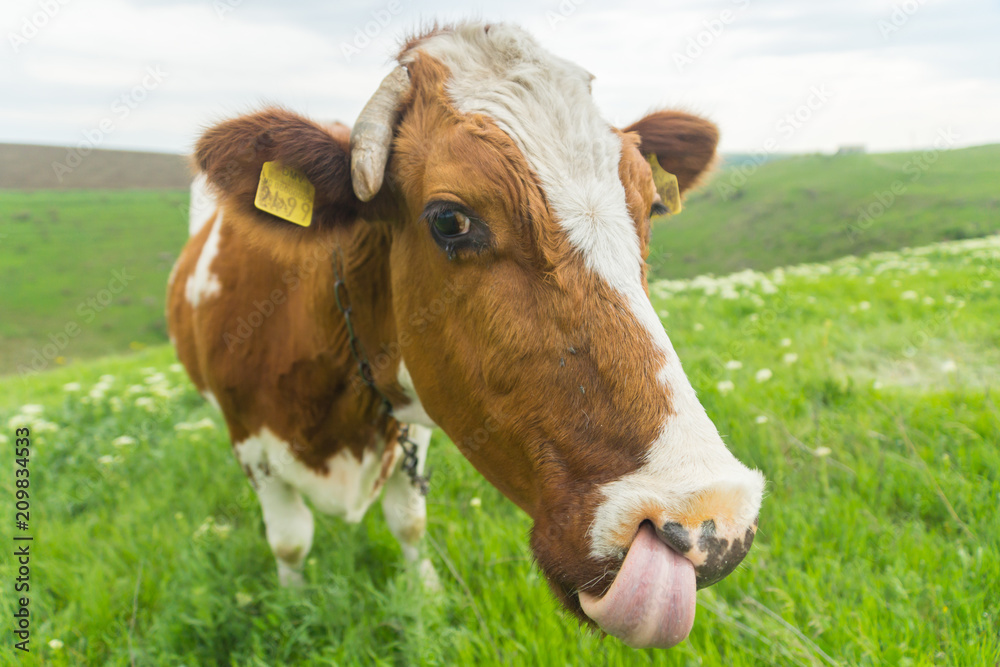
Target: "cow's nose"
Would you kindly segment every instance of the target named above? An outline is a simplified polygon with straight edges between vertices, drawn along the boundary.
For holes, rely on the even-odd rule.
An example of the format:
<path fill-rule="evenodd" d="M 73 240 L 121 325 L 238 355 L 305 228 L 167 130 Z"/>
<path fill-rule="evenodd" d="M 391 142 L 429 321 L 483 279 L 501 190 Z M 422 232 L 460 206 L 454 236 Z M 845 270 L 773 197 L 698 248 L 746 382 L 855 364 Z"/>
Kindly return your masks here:
<path fill-rule="evenodd" d="M 668 522 L 657 528 L 657 533 L 664 542 L 691 561 L 695 567 L 697 588 L 705 588 L 719 581 L 731 573 L 747 554 L 752 544 L 757 528 L 757 518 L 750 527 L 745 529 L 719 530 L 714 520 L 709 519 L 702 522 L 699 526 L 691 528 L 676 522 Z"/>

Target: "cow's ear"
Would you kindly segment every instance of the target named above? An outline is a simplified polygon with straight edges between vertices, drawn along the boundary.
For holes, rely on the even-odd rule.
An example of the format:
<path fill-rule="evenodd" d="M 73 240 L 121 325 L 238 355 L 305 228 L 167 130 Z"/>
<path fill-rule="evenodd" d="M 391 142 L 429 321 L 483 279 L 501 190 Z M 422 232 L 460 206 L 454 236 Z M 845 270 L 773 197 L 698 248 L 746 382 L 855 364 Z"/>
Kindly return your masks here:
<path fill-rule="evenodd" d="M 208 129 L 197 142 L 194 157 L 195 163 L 219 198 L 227 218 L 244 235 L 256 245 L 273 249 L 277 246 L 301 245 L 332 229 L 352 223 L 366 206 L 354 196 L 352 186 L 348 127 L 341 125 L 322 126 L 292 112 L 278 108 L 268 108 L 261 111 L 228 120 Z M 254 205 L 265 162 L 274 162 L 301 172 L 315 190 L 309 225 L 304 227 L 262 210 Z"/>
<path fill-rule="evenodd" d="M 623 131 L 637 133 L 641 139 L 640 151 L 644 156 L 655 155 L 661 167 L 666 171 L 676 176 L 681 194 L 695 186 L 710 169 L 714 161 L 719 137 L 718 128 L 708 120 L 683 112 L 671 110 L 662 110 L 650 114 L 629 126 Z"/>

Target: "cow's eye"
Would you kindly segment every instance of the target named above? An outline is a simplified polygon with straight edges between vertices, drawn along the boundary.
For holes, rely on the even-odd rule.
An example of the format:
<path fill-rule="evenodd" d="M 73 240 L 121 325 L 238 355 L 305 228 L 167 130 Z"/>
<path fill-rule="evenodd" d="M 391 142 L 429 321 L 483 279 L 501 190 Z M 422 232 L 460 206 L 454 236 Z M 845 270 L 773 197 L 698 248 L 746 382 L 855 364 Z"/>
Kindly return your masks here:
<path fill-rule="evenodd" d="M 465 249 L 478 253 L 488 248 L 492 238 L 488 225 L 465 205 L 451 201 L 437 200 L 427 204 L 421 217 L 428 224 L 432 238 L 446 252 L 449 259 L 456 259 Z"/>
<path fill-rule="evenodd" d="M 432 224 L 436 232 L 441 236 L 448 239 L 452 239 L 463 236 L 469 232 L 471 228 L 471 221 L 470 217 L 460 211 L 452 209 L 446 209 L 436 213 L 433 217 Z"/>
<path fill-rule="evenodd" d="M 663 203 L 658 201 L 652 205 L 650 213 L 650 217 L 659 216 L 669 213 L 669 210 Z"/>

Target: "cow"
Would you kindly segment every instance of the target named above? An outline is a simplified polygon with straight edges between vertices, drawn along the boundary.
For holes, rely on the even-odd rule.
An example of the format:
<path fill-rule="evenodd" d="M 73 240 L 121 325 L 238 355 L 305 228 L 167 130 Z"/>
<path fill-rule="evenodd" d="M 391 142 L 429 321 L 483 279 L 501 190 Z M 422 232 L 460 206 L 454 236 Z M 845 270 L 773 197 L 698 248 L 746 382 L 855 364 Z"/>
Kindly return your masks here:
<path fill-rule="evenodd" d="M 434 28 L 406 40 L 393 67 L 352 126 L 323 125 L 276 106 L 233 118 L 204 131 L 194 151 L 199 219 L 170 279 L 168 313 L 170 337 L 194 385 L 223 414 L 236 458 L 256 491 L 281 584 L 297 585 L 313 537 L 313 509 L 357 522 L 380 494 L 384 516 L 405 557 L 433 584 L 433 566 L 420 554 L 426 519 L 422 475 L 432 428 L 441 428 L 482 476 L 533 519 L 530 547 L 557 600 L 584 623 L 639 647 L 669 647 L 684 639 L 692 628 L 697 589 L 720 581 L 744 559 L 756 532 L 765 478 L 733 457 L 697 397 L 648 296 L 646 263 L 652 215 L 663 207 L 653 170 L 674 174 L 680 194 L 695 186 L 713 164 L 719 131 L 710 121 L 681 111 L 661 109 L 620 130 L 602 118 L 591 96 L 591 74 L 545 50 L 519 26 L 470 21 Z M 267 164 L 278 165 L 313 188 L 298 225 L 255 204 Z"/>

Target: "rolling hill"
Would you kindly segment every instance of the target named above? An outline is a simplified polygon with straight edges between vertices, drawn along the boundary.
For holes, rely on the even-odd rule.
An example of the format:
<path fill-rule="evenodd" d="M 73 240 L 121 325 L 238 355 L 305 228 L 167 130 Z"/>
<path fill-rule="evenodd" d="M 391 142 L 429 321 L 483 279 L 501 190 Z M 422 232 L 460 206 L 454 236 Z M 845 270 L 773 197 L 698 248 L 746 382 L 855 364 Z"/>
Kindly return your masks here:
<path fill-rule="evenodd" d="M 980 236 L 1000 230 L 1000 144 L 932 153 L 912 153 L 791 156 L 755 167 L 751 162 L 718 172 L 711 182 L 689 196 L 680 215 L 659 220 L 654 226 L 649 262 L 655 278 L 689 277 L 706 273 L 724 274 L 748 268 L 764 270 L 783 265 L 822 261 L 837 257 Z"/>
<path fill-rule="evenodd" d="M 0 189 L 79 189 L 188 188 L 191 175 L 186 156 L 174 154 L 96 149 L 88 152 L 78 149 L 47 146 L 12 144 L 0 144 Z"/>

